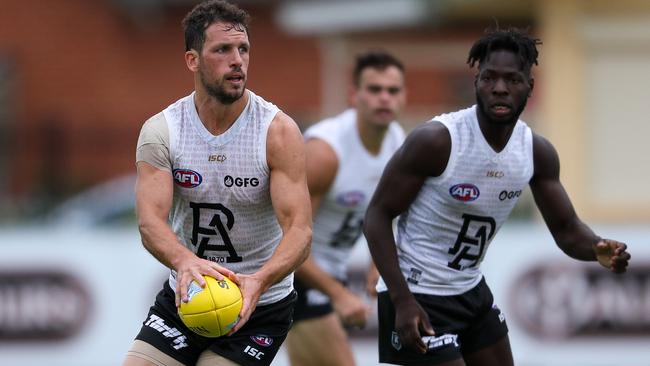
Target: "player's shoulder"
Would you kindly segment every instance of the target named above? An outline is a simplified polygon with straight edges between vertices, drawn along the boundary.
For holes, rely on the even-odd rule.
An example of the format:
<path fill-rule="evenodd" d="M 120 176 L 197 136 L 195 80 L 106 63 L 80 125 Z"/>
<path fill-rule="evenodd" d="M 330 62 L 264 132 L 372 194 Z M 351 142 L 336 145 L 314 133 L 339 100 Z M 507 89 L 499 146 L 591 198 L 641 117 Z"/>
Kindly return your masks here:
<path fill-rule="evenodd" d="M 393 136 L 398 139 L 402 140 L 404 139 L 406 134 L 404 129 L 400 123 L 396 121 L 394 121 L 389 124 L 388 129 L 388 134 L 389 136 Z"/>
<path fill-rule="evenodd" d="M 317 122 L 308 128 L 305 132 L 306 137 L 318 136 L 322 135 L 327 136 L 331 136 L 341 134 L 347 134 L 346 130 L 353 126 L 356 119 L 356 111 L 353 109 L 348 109 L 337 115 L 326 118 Z"/>
<path fill-rule="evenodd" d="M 163 112 L 159 112 L 145 121 L 141 128 L 139 140 L 139 144 L 148 143 L 165 143 L 169 141 L 169 129 L 165 115 Z"/>
<path fill-rule="evenodd" d="M 445 125 L 437 121 L 431 121 L 421 124 L 411 131 L 399 151 L 397 156 L 401 163 L 424 175 L 437 176 L 442 173 L 447 164 L 451 151 L 451 137 L 449 132 Z"/>
<path fill-rule="evenodd" d="M 266 111 L 270 113 L 277 113 L 281 109 L 275 104 L 267 100 L 263 97 L 254 93 L 252 90 L 248 89 L 247 90 L 249 97 L 249 103 L 251 108 Z"/>
<path fill-rule="evenodd" d="M 429 121 L 436 121 L 448 127 L 455 124 L 466 124 L 473 121 L 477 118 L 476 115 L 476 106 L 475 105 L 462 109 L 450 112 L 445 112 L 434 117 Z"/>
<path fill-rule="evenodd" d="M 166 128 L 166 119 L 165 115 L 163 111 L 161 111 L 145 120 L 143 124 L 143 129 L 144 127 L 151 128 L 158 128 L 162 126 L 163 124 Z"/>
<path fill-rule="evenodd" d="M 294 119 L 284 112 L 279 109 L 271 121 L 269 128 L 269 135 L 278 135 L 282 136 L 287 135 L 297 135 L 301 136 L 300 130 L 297 124 Z"/>
<path fill-rule="evenodd" d="M 547 157 L 553 155 L 557 156 L 557 153 L 552 143 L 546 138 L 538 133 L 532 132 L 532 136 L 533 152 L 535 156 L 543 157 Z"/>
<path fill-rule="evenodd" d="M 304 163 L 305 153 L 304 141 L 299 128 L 294 120 L 288 115 L 282 111 L 278 111 L 273 118 L 268 128 L 266 139 L 266 149 L 268 166 L 273 170 L 279 167 L 283 170 L 290 166 L 301 167 L 300 169 L 305 170 L 302 167 Z"/>
<path fill-rule="evenodd" d="M 533 132 L 532 136 L 533 144 L 534 177 L 541 177 L 546 176 L 555 177 L 559 172 L 560 163 L 559 160 L 559 156 L 555 148 L 549 140 L 538 134 Z"/>
<path fill-rule="evenodd" d="M 433 119 L 419 125 L 412 130 L 407 137 L 406 142 L 413 147 L 430 149 L 429 148 L 441 145 L 450 144 L 451 140 L 450 134 L 447 126 L 440 121 Z"/>
<path fill-rule="evenodd" d="M 288 115 L 282 111 L 278 111 L 273 118 L 268 128 L 267 137 L 267 152 L 271 153 L 275 155 L 279 153 L 283 156 L 299 150 L 300 154 L 304 154 L 304 144 L 302 135 L 296 122 Z"/>

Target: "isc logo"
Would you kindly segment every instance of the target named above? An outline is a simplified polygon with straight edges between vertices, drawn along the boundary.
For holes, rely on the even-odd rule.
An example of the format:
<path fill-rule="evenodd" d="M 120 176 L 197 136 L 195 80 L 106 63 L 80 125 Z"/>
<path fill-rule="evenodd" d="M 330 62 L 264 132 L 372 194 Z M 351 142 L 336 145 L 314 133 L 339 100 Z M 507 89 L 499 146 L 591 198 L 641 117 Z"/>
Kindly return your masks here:
<path fill-rule="evenodd" d="M 196 187 L 201 184 L 202 178 L 200 174 L 192 170 L 186 169 L 174 169 L 173 172 L 174 181 L 180 186 L 186 188 L 192 188 Z"/>
<path fill-rule="evenodd" d="M 262 352 L 251 346 L 247 345 L 243 352 L 259 360 L 264 356 L 264 352 Z"/>
<path fill-rule="evenodd" d="M 214 155 L 209 155 L 208 157 L 208 161 L 211 162 L 225 162 L 226 160 L 226 155 L 218 154 Z"/>
<path fill-rule="evenodd" d="M 467 183 L 463 183 L 452 186 L 449 190 L 450 195 L 457 200 L 465 202 L 476 200 L 479 197 L 480 193 L 479 189 L 475 185 Z"/>

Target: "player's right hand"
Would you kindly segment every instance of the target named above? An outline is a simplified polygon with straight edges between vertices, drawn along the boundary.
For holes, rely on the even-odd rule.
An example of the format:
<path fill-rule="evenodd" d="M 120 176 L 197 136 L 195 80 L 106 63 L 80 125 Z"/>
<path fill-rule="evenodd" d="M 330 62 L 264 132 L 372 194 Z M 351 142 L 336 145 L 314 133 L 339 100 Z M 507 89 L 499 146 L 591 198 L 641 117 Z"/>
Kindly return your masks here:
<path fill-rule="evenodd" d="M 396 317 L 395 318 L 395 328 L 398 334 L 401 344 L 414 351 L 423 354 L 427 352 L 428 347 L 422 339 L 422 336 L 431 336 L 435 335 L 434 331 L 431 325 L 427 314 L 412 296 L 408 299 L 403 299 L 399 304 L 395 304 Z"/>
<path fill-rule="evenodd" d="M 185 302 L 189 302 L 188 293 L 188 289 L 192 281 L 196 281 L 202 288 L 206 285 L 203 275 L 207 275 L 212 277 L 219 281 L 223 279 L 225 275 L 231 279 L 235 278 L 234 272 L 211 261 L 197 257 L 195 254 L 188 251 L 188 254 L 183 257 L 176 265 L 176 285 L 175 298 L 176 308 L 180 307 L 181 301 Z"/>
<path fill-rule="evenodd" d="M 370 307 L 364 302 L 362 298 L 347 290 L 341 290 L 336 296 L 331 299 L 333 307 L 344 325 L 347 326 L 365 327 L 370 311 Z"/>

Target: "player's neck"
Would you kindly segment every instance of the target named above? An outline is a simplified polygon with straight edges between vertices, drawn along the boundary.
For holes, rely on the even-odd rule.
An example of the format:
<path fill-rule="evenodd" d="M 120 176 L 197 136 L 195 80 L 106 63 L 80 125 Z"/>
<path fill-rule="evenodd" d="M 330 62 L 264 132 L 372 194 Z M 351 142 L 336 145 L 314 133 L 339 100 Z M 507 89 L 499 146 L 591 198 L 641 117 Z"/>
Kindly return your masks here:
<path fill-rule="evenodd" d="M 497 123 L 488 121 L 487 118 L 481 118 L 481 114 L 479 112 L 478 124 L 481 132 L 485 140 L 496 153 L 501 152 L 505 148 L 513 132 L 516 122 L 504 124 L 502 123 Z"/>
<path fill-rule="evenodd" d="M 370 123 L 357 120 L 357 130 L 360 139 L 365 149 L 372 155 L 377 155 L 380 153 L 382 144 L 388 128 L 388 126 L 380 126 L 374 125 Z"/>
<path fill-rule="evenodd" d="M 223 104 L 215 98 L 204 91 L 197 89 L 194 98 L 194 103 L 198 114 L 201 121 L 209 132 L 215 136 L 223 133 L 230 128 L 241 114 L 247 104 L 249 98 L 249 94 L 246 90 L 240 99 L 230 104 Z"/>

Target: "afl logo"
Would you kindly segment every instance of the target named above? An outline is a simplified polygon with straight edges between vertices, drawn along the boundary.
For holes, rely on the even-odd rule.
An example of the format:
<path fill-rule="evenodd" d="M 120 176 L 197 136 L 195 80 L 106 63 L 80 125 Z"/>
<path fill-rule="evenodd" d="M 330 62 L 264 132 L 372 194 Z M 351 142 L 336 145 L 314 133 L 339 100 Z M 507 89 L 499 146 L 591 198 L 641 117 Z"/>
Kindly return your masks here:
<path fill-rule="evenodd" d="M 174 169 L 173 172 L 174 181 L 180 186 L 186 188 L 192 188 L 196 187 L 201 184 L 202 180 L 202 176 L 198 173 L 192 170 L 186 169 Z"/>
<path fill-rule="evenodd" d="M 268 347 L 273 343 L 273 339 L 270 337 L 263 335 L 258 335 L 249 337 L 257 344 L 264 347 Z"/>
<path fill-rule="evenodd" d="M 452 186 L 449 190 L 450 195 L 457 200 L 464 202 L 474 201 L 479 197 L 480 193 L 479 189 L 475 185 L 467 183 L 463 183 Z"/>
<path fill-rule="evenodd" d="M 358 205 L 365 200 L 365 194 L 360 191 L 349 191 L 347 192 L 342 192 L 336 197 L 336 201 L 342 205 L 348 207 L 354 207 Z"/>

